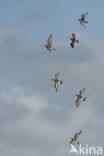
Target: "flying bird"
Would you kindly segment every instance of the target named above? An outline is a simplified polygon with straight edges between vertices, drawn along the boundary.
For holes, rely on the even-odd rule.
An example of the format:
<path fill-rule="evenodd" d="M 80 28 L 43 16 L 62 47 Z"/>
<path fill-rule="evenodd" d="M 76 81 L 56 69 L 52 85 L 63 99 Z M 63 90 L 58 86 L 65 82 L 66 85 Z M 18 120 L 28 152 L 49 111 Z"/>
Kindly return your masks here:
<path fill-rule="evenodd" d="M 76 94 L 77 98 L 76 103 L 76 108 L 78 108 L 81 101 L 86 101 L 86 97 L 84 97 L 85 88 L 84 88 L 78 93 L 80 94 Z"/>
<path fill-rule="evenodd" d="M 76 35 L 77 34 L 73 33 L 71 38 L 68 38 L 72 41 L 71 42 L 70 44 L 73 49 L 76 42 L 77 44 L 78 42 L 77 38 L 76 40 Z"/>
<path fill-rule="evenodd" d="M 77 132 L 73 138 L 71 138 L 70 145 L 75 143 L 75 141 L 78 145 L 79 143 L 78 139 L 80 135 L 82 132 L 82 130 L 78 131 L 80 132 Z"/>
<path fill-rule="evenodd" d="M 59 73 L 58 71 L 55 75 L 55 78 L 50 79 L 54 81 L 54 87 L 57 93 L 58 89 L 58 85 L 61 84 L 63 84 L 62 80 L 59 80 Z"/>
<path fill-rule="evenodd" d="M 50 34 L 47 41 L 47 44 L 43 45 L 47 48 L 47 50 L 51 52 L 53 50 L 57 50 L 54 48 L 52 48 L 52 34 Z"/>
<path fill-rule="evenodd" d="M 87 23 L 85 24 L 89 23 L 85 20 L 85 18 L 88 13 L 88 12 L 84 13 L 80 16 L 82 17 L 77 19 L 80 23 L 83 28 L 85 28 L 84 24 Z"/>

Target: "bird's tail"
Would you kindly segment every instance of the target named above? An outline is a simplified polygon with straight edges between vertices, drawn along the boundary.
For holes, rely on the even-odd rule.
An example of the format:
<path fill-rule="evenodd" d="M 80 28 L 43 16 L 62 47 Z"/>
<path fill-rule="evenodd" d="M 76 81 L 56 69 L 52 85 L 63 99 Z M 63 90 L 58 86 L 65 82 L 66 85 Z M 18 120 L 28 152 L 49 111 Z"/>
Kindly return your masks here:
<path fill-rule="evenodd" d="M 86 24 L 89 22 L 85 21 Z"/>

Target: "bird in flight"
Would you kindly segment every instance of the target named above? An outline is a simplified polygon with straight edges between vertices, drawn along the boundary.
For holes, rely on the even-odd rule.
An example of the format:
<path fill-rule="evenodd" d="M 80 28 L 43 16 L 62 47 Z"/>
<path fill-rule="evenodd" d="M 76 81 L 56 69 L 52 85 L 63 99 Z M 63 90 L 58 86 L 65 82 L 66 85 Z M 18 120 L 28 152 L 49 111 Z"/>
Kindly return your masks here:
<path fill-rule="evenodd" d="M 87 23 L 85 24 L 89 23 L 85 20 L 85 18 L 88 13 L 89 12 L 84 13 L 80 16 L 82 17 L 77 19 L 80 23 L 83 28 L 85 28 L 85 25 L 83 24 Z"/>
<path fill-rule="evenodd" d="M 70 44 L 73 49 L 76 42 L 77 44 L 78 42 L 77 38 L 76 40 L 76 35 L 77 34 L 73 33 L 71 38 L 68 38 L 72 41 L 71 42 Z"/>
<path fill-rule="evenodd" d="M 78 108 L 81 101 L 86 101 L 86 97 L 84 97 L 85 88 L 84 88 L 78 93 L 80 94 L 76 94 L 77 98 L 76 103 L 76 108 Z"/>
<path fill-rule="evenodd" d="M 58 85 L 61 84 L 63 84 L 63 81 L 59 79 L 59 73 L 58 71 L 55 75 L 55 78 L 50 79 L 54 81 L 54 87 L 57 93 L 58 89 Z"/>
<path fill-rule="evenodd" d="M 52 48 L 52 34 L 50 34 L 47 41 L 47 44 L 43 45 L 47 48 L 47 50 L 51 52 L 53 50 L 57 50 L 54 48 Z"/>
<path fill-rule="evenodd" d="M 78 145 L 79 143 L 78 139 L 80 135 L 82 132 L 82 130 L 78 131 L 80 132 L 77 132 L 73 138 L 71 138 L 70 145 L 75 143 L 75 141 Z"/>

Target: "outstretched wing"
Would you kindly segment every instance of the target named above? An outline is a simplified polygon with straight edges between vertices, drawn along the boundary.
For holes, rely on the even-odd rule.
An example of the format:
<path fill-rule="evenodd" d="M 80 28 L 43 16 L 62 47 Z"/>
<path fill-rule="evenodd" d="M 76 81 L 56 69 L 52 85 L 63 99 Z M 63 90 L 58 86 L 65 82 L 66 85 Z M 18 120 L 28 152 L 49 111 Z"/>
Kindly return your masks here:
<path fill-rule="evenodd" d="M 84 17 L 89 13 L 87 12 L 85 14 L 84 12 L 81 16 L 82 18 L 86 18 Z"/>
<path fill-rule="evenodd" d="M 82 132 L 83 131 L 79 131 L 77 135 L 77 139 L 79 137 Z"/>
<path fill-rule="evenodd" d="M 59 79 L 59 73 L 58 71 L 55 75 L 55 78 L 58 79 Z"/>
<path fill-rule="evenodd" d="M 54 83 L 54 87 L 57 93 L 58 90 L 58 83 L 56 82 Z"/>
<path fill-rule="evenodd" d="M 73 39 L 76 39 L 76 34 L 74 32 L 72 35 Z"/>
<path fill-rule="evenodd" d="M 74 137 L 75 138 L 79 137 L 78 136 L 78 132 L 77 132 Z"/>
<path fill-rule="evenodd" d="M 48 38 L 47 43 L 50 48 L 52 44 L 52 34 L 50 34 L 50 36 Z"/>
<path fill-rule="evenodd" d="M 72 138 L 70 142 L 70 145 L 74 143 L 73 138 Z"/>
<path fill-rule="evenodd" d="M 83 88 L 80 92 L 80 94 L 82 97 L 85 91 L 85 88 Z"/>
<path fill-rule="evenodd" d="M 80 98 L 78 97 L 76 101 L 76 108 L 78 108 L 80 103 Z"/>
<path fill-rule="evenodd" d="M 80 131 L 75 134 L 75 138 L 78 138 L 82 132 L 83 131 Z"/>

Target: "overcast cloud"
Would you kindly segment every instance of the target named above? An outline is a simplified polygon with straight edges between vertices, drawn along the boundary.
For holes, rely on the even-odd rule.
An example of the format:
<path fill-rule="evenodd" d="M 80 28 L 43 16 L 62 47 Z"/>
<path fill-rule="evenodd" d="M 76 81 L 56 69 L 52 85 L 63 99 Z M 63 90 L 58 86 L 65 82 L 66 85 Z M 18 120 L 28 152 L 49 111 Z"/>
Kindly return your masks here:
<path fill-rule="evenodd" d="M 24 4 L 23 11 L 20 16 L 18 21 L 22 20 L 21 24 L 16 24 L 14 19 L 12 16 L 11 22 L 4 22 L 4 19 L 1 20 L 0 29 L 0 87 L 0 156 L 65 156 L 69 156 L 69 138 L 74 136 L 77 131 L 84 130 L 80 138 L 80 143 L 83 145 L 103 146 L 104 141 L 103 131 L 104 133 L 104 126 L 103 122 L 104 116 L 103 112 L 104 106 L 104 65 L 104 37 L 97 37 L 93 29 L 92 33 L 88 33 L 90 22 L 86 30 L 79 29 L 75 29 L 79 40 L 79 43 L 75 45 L 75 49 L 71 49 L 68 38 L 72 32 L 72 26 L 70 31 L 61 38 L 57 35 L 63 30 L 60 27 L 55 33 L 54 26 L 50 28 L 50 20 L 48 15 L 47 20 L 43 22 L 43 26 L 40 21 L 45 19 L 50 9 L 53 22 L 59 19 L 58 18 L 61 8 L 64 15 L 68 2 L 64 5 L 62 2 L 56 1 L 51 2 L 46 0 L 42 9 L 41 5 L 41 1 L 35 3 L 31 0 Z M 85 95 L 87 97 L 87 101 L 81 103 L 78 109 L 76 109 L 75 104 L 76 98 L 75 94 L 79 92 L 82 88 L 86 88 Z M 52 29 L 53 35 L 53 45 L 57 50 L 52 53 L 48 52 L 43 45 L 47 40 L 48 36 Z M 53 77 L 56 72 L 60 72 L 60 78 L 64 81 L 63 85 L 60 85 L 57 94 L 55 91 L 53 82 L 49 80 Z M 31 26 L 34 21 L 39 24 L 38 32 L 35 35 L 35 31 Z M 33 4 L 41 7 L 42 12 L 38 8 L 34 10 Z M 66 26 L 62 28 L 66 33 L 67 28 Z M 39 16 L 34 13 L 39 11 Z M 53 8 L 55 8 L 55 12 L 52 13 Z M 29 6 L 28 11 L 24 10 Z M 48 11 L 44 10 L 49 6 Z M 12 0 L 10 4 L 14 5 Z M 5 6 L 3 2 L 0 3 L 4 6 Z M 58 26 L 56 21 L 56 29 Z M 44 24 L 48 27 L 43 27 Z M 34 35 L 31 37 L 31 32 Z M 29 35 L 29 29 L 31 30 Z"/>

